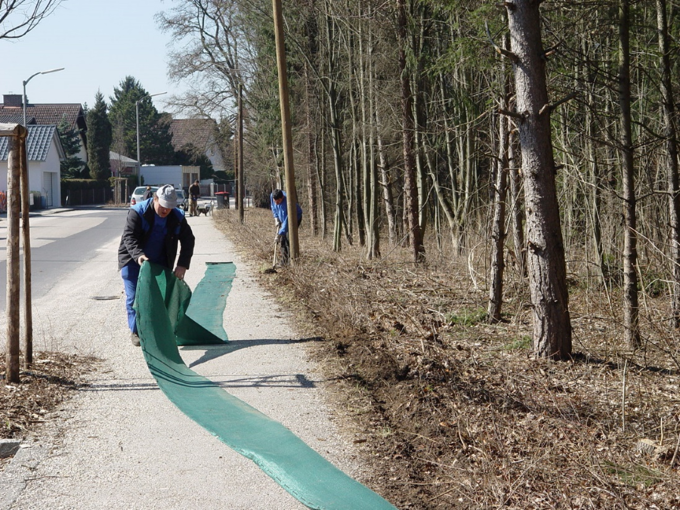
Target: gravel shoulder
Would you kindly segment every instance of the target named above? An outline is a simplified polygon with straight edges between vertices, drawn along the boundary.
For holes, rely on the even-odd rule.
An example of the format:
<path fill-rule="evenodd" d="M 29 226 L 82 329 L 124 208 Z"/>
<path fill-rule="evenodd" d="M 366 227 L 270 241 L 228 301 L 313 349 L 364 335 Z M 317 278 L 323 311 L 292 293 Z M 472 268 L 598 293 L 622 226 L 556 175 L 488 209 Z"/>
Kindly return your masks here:
<path fill-rule="evenodd" d="M 87 377 L 89 385 L 50 415 L 38 432 L 25 440 L 22 449 L 0 474 L 0 508 L 14 509 L 53 508 L 113 508 L 290 509 L 305 508 L 270 479 L 254 463 L 231 450 L 176 409 L 158 389 L 145 364 L 141 351 L 130 343 L 126 326 L 122 282 L 116 267 L 117 237 L 73 274 L 34 303 L 35 350 L 63 351 L 101 359 L 97 369 Z M 354 445 L 340 433 L 334 414 L 325 403 L 323 378 L 309 359 L 306 346 L 314 339 L 296 338 L 286 313 L 260 288 L 253 276 L 253 270 L 240 258 L 229 241 L 214 228 L 211 218 L 203 216 L 189 219 L 197 239 L 195 254 L 186 281 L 193 289 L 202 278 L 206 262 L 233 261 L 238 269 L 224 315 L 225 330 L 239 348 L 225 354 L 212 348 L 181 348 L 182 357 L 193 370 L 223 385 L 224 389 L 291 429 L 299 437 L 349 475 L 361 480 L 362 475 Z"/>

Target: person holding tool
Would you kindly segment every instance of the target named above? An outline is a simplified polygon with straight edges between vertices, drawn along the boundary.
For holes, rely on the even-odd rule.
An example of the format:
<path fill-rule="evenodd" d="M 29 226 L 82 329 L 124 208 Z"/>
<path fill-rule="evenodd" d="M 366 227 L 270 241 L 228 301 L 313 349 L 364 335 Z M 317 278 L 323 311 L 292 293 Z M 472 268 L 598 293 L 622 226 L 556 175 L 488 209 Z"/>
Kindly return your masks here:
<path fill-rule="evenodd" d="M 190 203 L 190 216 L 194 216 L 198 214 L 197 209 L 198 200 L 200 196 L 200 187 L 199 180 L 196 180 L 193 184 L 189 189 Z"/>
<path fill-rule="evenodd" d="M 281 189 L 275 189 L 270 196 L 271 209 L 274 217 L 277 231 L 275 241 L 280 247 L 281 257 L 280 264 L 283 265 L 287 264 L 289 259 L 288 221 L 287 196 Z M 301 223 L 302 217 L 302 209 L 299 204 L 296 204 L 297 214 L 297 221 L 298 227 Z"/>
<path fill-rule="evenodd" d="M 133 345 L 139 346 L 140 342 L 137 330 L 136 313 L 133 307 L 140 267 L 144 262 L 149 261 L 174 270 L 175 277 L 182 279 L 189 268 L 194 248 L 195 238 L 182 210 L 177 207 L 177 196 L 173 185 L 167 184 L 160 187 L 152 198 L 143 201 L 130 208 L 118 251 L 118 264 L 125 287 L 127 316 Z M 178 242 L 181 248 L 176 266 Z"/>

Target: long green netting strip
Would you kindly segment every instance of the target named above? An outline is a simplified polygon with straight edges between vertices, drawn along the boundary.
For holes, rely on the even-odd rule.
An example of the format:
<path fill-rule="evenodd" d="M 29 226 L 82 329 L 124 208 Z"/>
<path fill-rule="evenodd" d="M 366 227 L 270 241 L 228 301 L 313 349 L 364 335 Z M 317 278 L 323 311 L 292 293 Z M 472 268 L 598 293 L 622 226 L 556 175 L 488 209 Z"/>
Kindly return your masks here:
<path fill-rule="evenodd" d="M 378 510 L 396 508 L 385 500 L 335 467 L 282 425 L 226 392 L 215 383 L 189 369 L 182 360 L 177 345 L 196 345 L 202 343 L 221 343 L 227 341 L 222 325 L 222 314 L 235 272 L 234 263 L 210 264 L 193 298 L 189 287 L 173 275 L 171 271 L 150 263 L 144 263 L 141 268 L 136 297 L 137 322 L 143 350 L 149 369 L 163 392 L 180 410 L 237 452 L 254 461 L 266 473 L 303 504 L 314 509 Z"/>

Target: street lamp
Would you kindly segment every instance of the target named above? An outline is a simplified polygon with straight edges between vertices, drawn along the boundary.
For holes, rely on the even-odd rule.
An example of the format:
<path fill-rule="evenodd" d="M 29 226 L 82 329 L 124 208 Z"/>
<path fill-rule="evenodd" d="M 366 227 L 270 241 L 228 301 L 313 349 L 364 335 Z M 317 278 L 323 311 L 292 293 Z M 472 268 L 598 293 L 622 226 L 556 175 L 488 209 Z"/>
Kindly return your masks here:
<path fill-rule="evenodd" d="M 141 101 L 147 98 L 150 98 L 156 96 L 162 95 L 168 92 L 160 92 L 162 93 L 148 94 L 144 96 L 135 102 L 136 114 L 136 129 L 137 151 L 138 173 L 141 168 L 140 145 L 139 115 L 138 106 Z"/>
<path fill-rule="evenodd" d="M 26 98 L 26 86 L 31 79 L 40 74 L 46 74 L 60 71 L 66 69 L 62 67 L 63 68 L 57 68 L 45 71 L 35 73 L 26 80 L 23 81 L 23 124 L 25 128 L 27 124 L 26 111 L 27 96 Z"/>

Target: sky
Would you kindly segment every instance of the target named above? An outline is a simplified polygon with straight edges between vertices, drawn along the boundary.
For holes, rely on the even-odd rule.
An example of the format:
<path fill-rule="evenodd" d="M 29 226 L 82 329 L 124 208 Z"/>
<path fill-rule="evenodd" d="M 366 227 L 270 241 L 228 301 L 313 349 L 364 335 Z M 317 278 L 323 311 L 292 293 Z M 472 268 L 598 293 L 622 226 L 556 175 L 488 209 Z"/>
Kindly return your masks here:
<path fill-rule="evenodd" d="M 158 111 L 165 111 L 163 99 L 183 91 L 182 86 L 172 83 L 167 77 L 167 68 L 170 34 L 161 32 L 154 18 L 155 13 L 170 10 L 174 2 L 166 0 L 64 0 L 54 12 L 24 37 L 15 41 L 0 38 L 0 94 L 23 94 L 23 82 L 37 72 L 63 67 L 63 71 L 34 76 L 25 87 L 29 103 L 76 103 L 93 105 L 96 92 L 101 91 L 108 105 L 114 90 L 126 76 L 133 76 L 149 94 L 168 92 L 152 99 Z"/>

